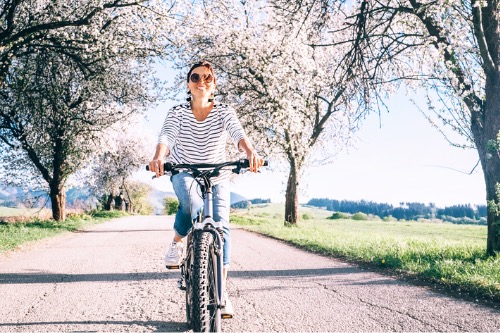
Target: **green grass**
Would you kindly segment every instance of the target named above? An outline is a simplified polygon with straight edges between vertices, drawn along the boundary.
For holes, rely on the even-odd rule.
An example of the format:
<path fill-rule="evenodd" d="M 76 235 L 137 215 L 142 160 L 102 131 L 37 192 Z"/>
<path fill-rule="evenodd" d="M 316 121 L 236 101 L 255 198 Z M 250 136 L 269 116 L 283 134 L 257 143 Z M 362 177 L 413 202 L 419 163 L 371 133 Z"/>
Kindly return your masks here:
<path fill-rule="evenodd" d="M 455 225 L 444 223 L 398 222 L 371 221 L 344 219 L 331 220 L 326 218 L 333 213 L 318 209 L 300 207 L 299 216 L 307 213 L 308 218 L 299 222 L 297 226 L 286 227 L 283 223 L 284 206 L 277 204 L 255 206 L 247 210 L 236 210 L 230 220 L 251 230 L 283 240 L 315 252 L 343 258 L 370 265 L 380 269 L 394 271 L 428 281 L 436 282 L 455 289 L 500 300 L 500 255 L 487 258 L 485 254 L 487 230 L 485 226 Z"/>
<path fill-rule="evenodd" d="M 49 237 L 68 231 L 75 231 L 87 226 L 95 224 L 117 217 L 125 216 L 126 214 L 118 211 L 106 212 L 102 212 L 98 211 L 89 215 L 82 214 L 69 217 L 64 221 L 58 222 L 51 220 L 39 220 L 35 219 L 28 222 L 16 222 L 10 223 L 0 222 L 0 253 L 14 249 L 23 244 Z"/>

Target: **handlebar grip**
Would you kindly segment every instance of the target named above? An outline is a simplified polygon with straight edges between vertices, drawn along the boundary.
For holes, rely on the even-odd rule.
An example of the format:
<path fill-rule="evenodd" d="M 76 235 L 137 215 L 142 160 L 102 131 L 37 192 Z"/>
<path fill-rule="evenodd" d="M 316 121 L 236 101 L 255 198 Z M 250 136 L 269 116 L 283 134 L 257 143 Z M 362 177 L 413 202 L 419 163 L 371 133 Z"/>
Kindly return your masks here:
<path fill-rule="evenodd" d="M 248 159 L 245 159 L 241 160 L 240 164 L 242 168 L 249 168 L 250 166 L 249 161 Z M 265 160 L 263 166 L 267 166 L 269 165 L 269 161 L 267 160 Z"/>
<path fill-rule="evenodd" d="M 164 170 L 165 172 L 169 172 L 172 171 L 173 165 L 173 164 L 169 162 L 165 162 L 167 163 L 164 163 Z M 150 171 L 149 169 L 149 165 L 146 165 L 146 171 Z"/>

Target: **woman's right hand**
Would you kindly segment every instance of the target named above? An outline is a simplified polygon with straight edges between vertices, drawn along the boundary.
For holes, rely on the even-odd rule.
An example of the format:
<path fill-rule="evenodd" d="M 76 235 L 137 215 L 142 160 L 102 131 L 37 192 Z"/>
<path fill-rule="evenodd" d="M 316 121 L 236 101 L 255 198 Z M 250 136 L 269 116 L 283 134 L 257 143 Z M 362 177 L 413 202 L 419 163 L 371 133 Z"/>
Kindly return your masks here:
<path fill-rule="evenodd" d="M 149 162 L 149 171 L 154 172 L 157 178 L 164 174 L 164 163 L 163 159 L 153 159 L 153 160 Z"/>
<path fill-rule="evenodd" d="M 162 144 L 158 144 L 156 148 L 155 154 L 153 158 L 149 163 L 149 171 L 154 172 L 155 172 L 155 176 L 158 178 L 164 174 L 164 162 L 163 157 L 170 155 L 170 151 L 166 145 Z"/>

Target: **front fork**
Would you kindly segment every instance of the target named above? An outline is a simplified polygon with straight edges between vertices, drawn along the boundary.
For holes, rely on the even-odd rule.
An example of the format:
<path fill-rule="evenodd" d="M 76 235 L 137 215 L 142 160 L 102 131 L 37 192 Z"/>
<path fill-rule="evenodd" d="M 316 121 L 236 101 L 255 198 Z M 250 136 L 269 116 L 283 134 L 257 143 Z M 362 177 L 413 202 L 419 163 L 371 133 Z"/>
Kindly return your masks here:
<path fill-rule="evenodd" d="M 223 274 L 223 244 L 224 240 L 223 235 L 223 228 L 221 222 L 215 222 L 213 219 L 213 192 L 211 184 L 206 187 L 202 184 L 205 195 L 203 214 L 204 216 L 203 221 L 199 225 L 195 224 L 194 229 L 209 232 L 213 235 L 214 242 L 216 246 L 215 249 L 217 264 L 217 285 L 218 303 L 218 307 L 221 308 L 226 305 L 223 302 L 223 293 L 225 289 L 225 280 Z"/>
<path fill-rule="evenodd" d="M 223 237 L 223 232 L 221 228 L 216 229 L 212 227 L 210 231 L 214 238 L 216 246 L 215 251 L 217 263 L 217 286 L 218 302 L 219 308 L 225 306 L 223 294 L 225 289 L 225 283 L 223 267 L 223 246 L 224 242 Z"/>

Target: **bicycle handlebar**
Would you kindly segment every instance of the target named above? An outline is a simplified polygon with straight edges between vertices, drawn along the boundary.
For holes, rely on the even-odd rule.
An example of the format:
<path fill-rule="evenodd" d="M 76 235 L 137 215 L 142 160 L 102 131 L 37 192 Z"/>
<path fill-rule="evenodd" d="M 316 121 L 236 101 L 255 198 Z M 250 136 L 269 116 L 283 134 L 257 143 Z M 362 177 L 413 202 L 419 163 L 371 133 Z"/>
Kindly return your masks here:
<path fill-rule="evenodd" d="M 196 164 L 177 164 L 168 162 L 164 163 L 164 171 L 169 172 L 173 171 L 177 169 L 188 169 L 192 170 L 205 169 L 221 169 L 225 167 L 232 166 L 237 167 L 232 171 L 249 168 L 250 164 L 248 159 L 242 159 L 236 161 L 220 163 L 218 164 L 208 164 L 204 163 Z M 267 166 L 270 164 L 266 159 L 263 166 Z M 149 171 L 149 165 L 146 165 L 146 170 Z"/>

